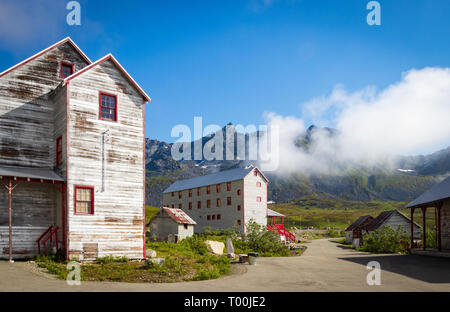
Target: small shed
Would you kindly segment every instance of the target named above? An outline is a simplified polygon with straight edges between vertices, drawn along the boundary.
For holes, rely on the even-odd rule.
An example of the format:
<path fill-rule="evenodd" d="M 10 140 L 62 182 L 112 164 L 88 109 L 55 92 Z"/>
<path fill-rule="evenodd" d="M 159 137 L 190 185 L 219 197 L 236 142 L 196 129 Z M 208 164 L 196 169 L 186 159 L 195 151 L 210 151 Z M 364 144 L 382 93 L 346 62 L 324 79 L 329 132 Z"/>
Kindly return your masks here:
<path fill-rule="evenodd" d="M 352 244 L 354 238 L 358 238 L 361 239 L 362 237 L 361 227 L 367 224 L 373 220 L 373 217 L 369 215 L 365 215 L 360 217 L 347 228 L 345 230 L 345 240 L 346 244 Z"/>
<path fill-rule="evenodd" d="M 375 218 L 364 226 L 361 226 L 362 234 L 368 233 L 369 234 L 385 226 L 390 226 L 396 230 L 400 227 L 400 228 L 404 229 L 411 237 L 411 226 L 410 228 L 411 221 L 409 218 L 398 210 L 391 210 L 382 212 Z M 420 238 L 421 234 L 421 228 L 419 224 L 413 223 L 413 238 Z"/>
<path fill-rule="evenodd" d="M 185 238 L 194 235 L 194 227 L 196 223 L 193 219 L 186 214 L 183 210 L 174 208 L 162 207 L 160 211 L 154 216 L 152 218 L 147 224 L 150 228 L 150 238 L 155 238 L 159 241 L 165 241 L 169 240 L 175 242 L 181 241 Z"/>

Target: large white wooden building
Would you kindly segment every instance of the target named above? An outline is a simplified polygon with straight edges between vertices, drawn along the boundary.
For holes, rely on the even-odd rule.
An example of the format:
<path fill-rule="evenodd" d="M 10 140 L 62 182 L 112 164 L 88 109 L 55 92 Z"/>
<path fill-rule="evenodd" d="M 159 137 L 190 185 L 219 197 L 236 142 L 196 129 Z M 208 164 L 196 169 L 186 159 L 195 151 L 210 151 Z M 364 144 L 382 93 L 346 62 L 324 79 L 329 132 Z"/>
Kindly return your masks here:
<path fill-rule="evenodd" d="M 178 181 L 169 186 L 163 193 L 163 206 L 168 207 L 181 209 L 187 213 L 197 224 L 194 231 L 199 234 L 208 228 L 218 230 L 231 229 L 237 226 L 240 231 L 245 234 L 245 225 L 252 219 L 259 224 L 263 226 L 267 226 L 267 192 L 268 180 L 258 168 L 252 166 L 245 168 L 238 168 Z"/>
<path fill-rule="evenodd" d="M 145 104 L 150 102 L 150 98 L 110 53 L 93 63 L 70 38 L 66 38 L 16 65 L 0 73 L 0 183 L 0 238 L 0 257 L 9 259 L 31 257 L 53 242 L 52 246 L 63 250 L 68 258 L 91 259 L 107 255 L 124 256 L 131 258 L 145 258 L 145 252 L 145 141 Z"/>

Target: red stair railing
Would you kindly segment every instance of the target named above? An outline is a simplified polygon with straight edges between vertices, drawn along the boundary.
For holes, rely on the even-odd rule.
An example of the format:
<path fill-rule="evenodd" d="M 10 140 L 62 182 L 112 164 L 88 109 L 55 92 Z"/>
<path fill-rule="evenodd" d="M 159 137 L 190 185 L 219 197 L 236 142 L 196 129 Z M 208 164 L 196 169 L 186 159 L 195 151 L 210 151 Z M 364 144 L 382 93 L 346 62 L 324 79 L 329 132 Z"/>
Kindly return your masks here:
<path fill-rule="evenodd" d="M 55 227 L 54 228 L 52 224 L 36 241 L 38 245 L 38 253 L 41 254 L 41 248 L 42 244 L 45 248 L 46 253 L 47 249 L 46 243 L 50 240 L 50 247 L 53 240 L 53 236 L 55 236 L 55 240 L 56 250 L 58 250 L 58 233 L 59 227 L 57 226 Z"/>

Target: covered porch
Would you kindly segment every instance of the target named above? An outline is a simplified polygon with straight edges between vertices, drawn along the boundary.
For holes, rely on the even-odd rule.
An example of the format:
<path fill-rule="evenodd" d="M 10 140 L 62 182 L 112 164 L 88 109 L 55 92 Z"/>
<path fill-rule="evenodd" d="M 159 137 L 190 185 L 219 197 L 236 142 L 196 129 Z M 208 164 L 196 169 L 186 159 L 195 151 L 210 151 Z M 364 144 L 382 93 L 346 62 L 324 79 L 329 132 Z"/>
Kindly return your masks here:
<path fill-rule="evenodd" d="M 420 211 L 422 216 L 422 227 L 421 248 L 419 248 L 413 238 L 411 238 L 411 253 L 415 254 L 435 256 L 450 257 L 450 176 L 440 183 L 431 188 L 409 204 L 407 206 L 411 211 L 411 228 L 414 221 L 415 212 Z M 427 231 L 427 213 L 429 209 L 433 209 L 432 214 L 435 220 L 435 237 L 433 237 L 434 242 L 429 242 L 430 237 L 426 235 Z"/>
<path fill-rule="evenodd" d="M 65 194 L 66 190 L 64 179 L 50 169 L 9 166 L 0 166 L 0 189 L 5 190 L 0 192 L 0 258 L 7 259 L 11 262 L 15 259 L 32 257 L 54 246 L 58 249 L 65 250 L 66 242 L 66 198 Z"/>
<path fill-rule="evenodd" d="M 267 209 L 267 229 L 270 231 L 274 232 L 276 231 L 279 235 L 281 239 L 287 242 L 291 241 L 295 243 L 297 240 L 296 241 L 296 236 L 284 228 L 284 215 L 270 209 Z M 280 223 L 276 223 L 280 221 L 282 222 Z"/>

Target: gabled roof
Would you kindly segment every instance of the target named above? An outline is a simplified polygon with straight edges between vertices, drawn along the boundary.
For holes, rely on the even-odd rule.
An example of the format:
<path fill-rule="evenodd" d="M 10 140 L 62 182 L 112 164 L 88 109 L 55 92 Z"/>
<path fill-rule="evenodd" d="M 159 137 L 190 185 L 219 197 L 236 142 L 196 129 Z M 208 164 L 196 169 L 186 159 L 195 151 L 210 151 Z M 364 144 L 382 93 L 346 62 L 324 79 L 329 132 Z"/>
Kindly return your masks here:
<path fill-rule="evenodd" d="M 392 216 L 396 214 L 398 214 L 403 217 L 409 221 L 410 221 L 410 218 L 409 218 L 401 212 L 397 210 L 393 210 L 389 211 L 386 211 L 382 212 L 375 218 L 372 221 L 365 225 L 361 227 L 363 229 L 367 231 L 374 231 L 382 227 L 387 220 Z M 420 227 L 421 226 L 414 222 L 416 226 Z"/>
<path fill-rule="evenodd" d="M 438 184 L 435 185 L 406 206 L 408 208 L 423 206 L 432 204 L 435 202 L 445 199 L 450 198 L 450 177 L 448 177 Z"/>
<path fill-rule="evenodd" d="M 156 218 L 161 215 L 162 212 L 169 216 L 172 220 L 178 224 L 188 224 L 195 225 L 196 223 L 193 219 L 188 216 L 183 210 L 174 208 L 164 207 L 147 223 L 147 226 Z"/>
<path fill-rule="evenodd" d="M 205 186 L 233 181 L 240 180 L 244 178 L 251 172 L 255 169 L 268 181 L 263 175 L 259 169 L 255 167 L 249 167 L 247 168 L 237 168 L 229 170 L 222 171 L 215 173 L 183 180 L 179 180 L 175 182 L 166 189 L 163 193 L 173 192 Z"/>
<path fill-rule="evenodd" d="M 77 51 L 86 61 L 89 64 L 93 63 L 92 62 L 72 40 L 70 37 L 66 37 L 66 38 L 60 41 L 41 51 L 23 61 L 19 63 L 0 73 L 0 77 L 1 77 L 14 70 L 26 64 L 36 58 L 53 49 L 67 42 L 71 44 Z"/>
<path fill-rule="evenodd" d="M 282 214 L 277 212 L 270 209 L 267 209 L 267 216 L 270 217 L 283 217 L 286 216 Z"/>
<path fill-rule="evenodd" d="M 0 166 L 0 177 L 8 177 L 25 178 L 42 180 L 49 181 L 64 181 L 64 179 L 58 175 L 53 171 L 51 169 L 45 168 L 20 167 L 16 166 Z"/>
<path fill-rule="evenodd" d="M 108 54 L 95 62 L 89 65 L 69 76 L 64 79 L 65 84 L 69 83 L 72 79 L 88 71 L 98 65 L 108 60 L 111 60 L 116 66 L 141 94 L 147 102 L 151 102 L 151 99 L 143 90 L 137 83 L 127 72 L 113 56 L 112 54 Z"/>
<path fill-rule="evenodd" d="M 369 215 L 365 215 L 360 217 L 348 227 L 344 230 L 346 231 L 350 231 L 354 230 L 357 226 L 359 226 L 364 223 L 373 219 L 373 217 Z"/>

